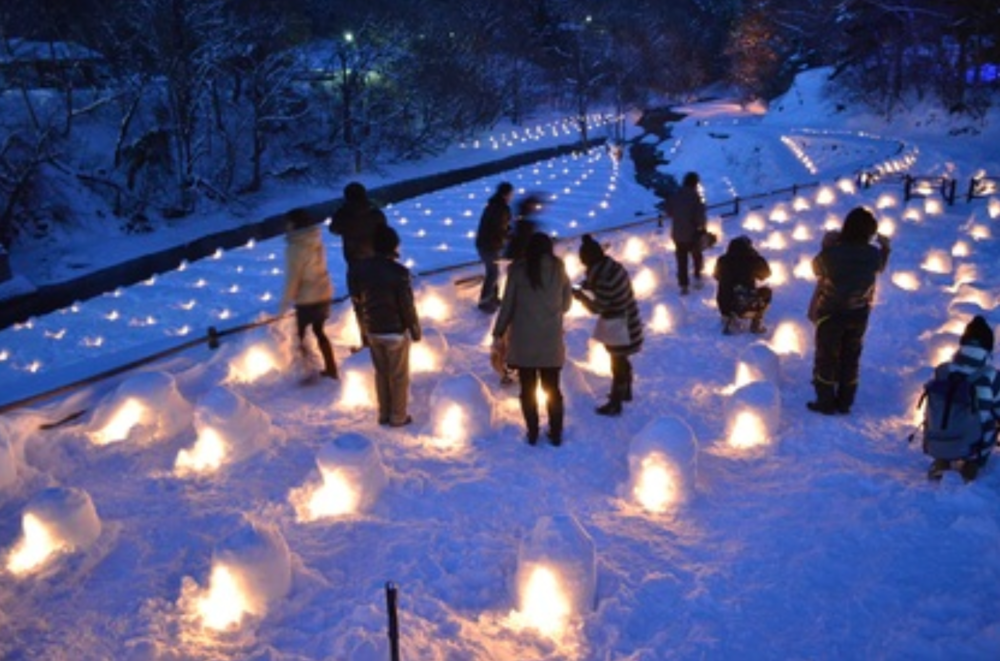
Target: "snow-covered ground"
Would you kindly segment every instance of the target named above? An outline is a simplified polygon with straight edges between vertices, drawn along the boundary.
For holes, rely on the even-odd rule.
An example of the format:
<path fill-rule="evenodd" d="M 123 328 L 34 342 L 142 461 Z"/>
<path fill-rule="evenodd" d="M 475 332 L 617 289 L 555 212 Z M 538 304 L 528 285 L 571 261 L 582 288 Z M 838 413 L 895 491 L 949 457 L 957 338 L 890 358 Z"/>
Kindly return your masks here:
<path fill-rule="evenodd" d="M 996 324 L 999 198 L 945 205 L 937 195 L 904 202 L 900 183 L 856 189 L 854 171 L 907 167 L 915 174 L 1000 174 L 996 128 L 950 136 L 946 120 L 924 113 L 888 128 L 862 115 L 828 112 L 813 73 L 764 114 L 721 104 L 692 106 L 668 146 L 671 172 L 700 171 L 709 203 L 810 182 L 799 193 L 744 205 L 739 215 L 711 219 L 724 241 L 745 232 L 772 262 L 775 297 L 765 336 L 721 336 L 712 285 L 687 297 L 678 296 L 669 236 L 654 225 L 599 236 L 631 270 L 647 326 L 645 350 L 635 358 L 635 399 L 619 419 L 594 414 L 609 385 L 607 358 L 588 338 L 594 321 L 575 307 L 567 320 L 566 441 L 561 448 L 525 444 L 515 388 L 500 386 L 487 361 L 491 318 L 475 309 L 476 291 L 452 283 L 477 269 L 417 278 L 418 304 L 427 337 L 413 350 L 412 426 L 393 430 L 376 425 L 368 355 L 346 351 L 355 340 L 348 306 L 337 306 L 330 324 L 343 381 L 301 385 L 285 321 L 224 339 L 216 351 L 200 346 L 94 386 L 0 416 L 0 657 L 16 659 L 389 659 L 384 585 L 398 585 L 403 659 L 737 659 L 840 658 L 990 659 L 1000 657 L 1000 473 L 991 464 L 971 486 L 952 475 L 929 485 L 918 443 L 908 444 L 919 390 L 933 363 L 949 355 L 966 320 L 980 313 Z M 281 283 L 281 238 L 227 253 L 0 333 L 0 388 L 8 401 L 58 381 L 274 310 Z M 875 207 L 894 248 L 868 332 L 857 405 L 849 417 L 809 414 L 812 339 L 805 312 L 813 284 L 806 266 L 823 232 L 859 203 Z M 508 173 L 522 193 L 539 190 L 554 197 L 544 213 L 546 228 L 564 237 L 652 215 L 656 199 L 633 183 L 631 165 L 600 151 Z M 401 203 L 386 211 L 403 236 L 403 257 L 418 271 L 473 259 L 469 234 L 499 177 Z M 338 294 L 343 291 L 339 243 L 327 241 Z M 574 279 L 581 277 L 573 239 L 560 244 Z M 81 416 L 52 430 L 40 426 L 79 410 Z M 672 490 L 656 478 L 672 474 Z"/>

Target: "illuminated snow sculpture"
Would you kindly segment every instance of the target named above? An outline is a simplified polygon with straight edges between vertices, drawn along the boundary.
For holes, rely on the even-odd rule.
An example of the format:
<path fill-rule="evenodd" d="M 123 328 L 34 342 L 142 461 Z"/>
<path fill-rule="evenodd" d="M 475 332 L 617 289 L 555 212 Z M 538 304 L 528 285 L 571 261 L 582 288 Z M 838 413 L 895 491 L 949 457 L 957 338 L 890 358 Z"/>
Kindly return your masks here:
<path fill-rule="evenodd" d="M 735 384 L 738 388 L 755 381 L 770 381 L 775 384 L 780 384 L 780 359 L 767 343 L 759 341 L 749 345 L 742 350 L 738 358 L 735 377 Z"/>
<path fill-rule="evenodd" d="M 468 373 L 455 376 L 443 378 L 438 382 L 430 396 L 431 434 L 442 445 L 449 448 L 461 447 L 489 433 L 494 423 L 493 417 L 494 405 L 487 386 L 475 375 Z"/>
<path fill-rule="evenodd" d="M 207 473 L 215 471 L 223 465 L 239 462 L 267 446 L 276 433 L 270 418 L 265 412 L 242 397 L 223 386 L 215 386 L 200 397 L 194 410 L 193 425 L 197 434 L 197 440 L 191 448 L 179 450 L 174 469 L 181 473 Z"/>
<path fill-rule="evenodd" d="M 91 498 L 85 491 L 75 488 L 52 487 L 44 490 L 35 496 L 25 508 L 22 518 L 22 536 L 8 556 L 6 563 L 8 570 L 15 574 L 25 574 L 37 570 L 57 554 L 87 549 L 99 538 L 102 526 Z"/>
<path fill-rule="evenodd" d="M 147 444 L 172 437 L 190 426 L 192 419 L 192 407 L 179 392 L 174 377 L 164 372 L 142 372 L 132 376 L 118 386 L 113 393 L 98 406 L 90 422 L 88 435 L 95 444 L 102 445 L 125 441 Z"/>
<path fill-rule="evenodd" d="M 648 511 L 655 513 L 670 512 L 690 501 L 694 494 L 697 468 L 698 442 L 694 432 L 686 422 L 674 416 L 668 416 L 651 420 L 631 441 L 628 454 L 629 478 L 623 496 L 627 499 L 635 502 Z"/>
<path fill-rule="evenodd" d="M 308 518 L 312 520 L 328 516 L 337 516 L 366 511 L 372 507 L 388 482 L 386 470 L 377 448 L 370 439 L 360 434 L 351 432 L 339 436 L 321 448 L 315 459 L 323 481 L 322 485 L 311 493 L 308 500 Z"/>
<path fill-rule="evenodd" d="M 411 376 L 426 374 L 439 375 L 443 364 L 448 353 L 448 343 L 443 333 L 435 329 L 424 328 L 420 342 L 411 343 L 410 350 L 410 370 Z"/>
<path fill-rule="evenodd" d="M 555 515 L 540 518 L 529 536 L 522 541 L 519 549 L 515 583 L 519 615 L 525 624 L 551 637 L 558 637 L 565 632 L 571 618 L 591 611 L 595 606 L 597 571 L 595 546 L 592 539 L 572 515 Z"/>
<path fill-rule="evenodd" d="M 780 394 L 776 385 L 769 381 L 754 381 L 737 389 L 727 400 L 725 408 L 725 437 L 730 447 L 739 450 L 765 450 L 775 442 L 779 422 L 781 405 Z"/>
<path fill-rule="evenodd" d="M 213 554 L 208 586 L 193 596 L 193 611 L 204 627 L 220 631 L 241 626 L 244 616 L 264 617 L 270 605 L 284 598 L 291 589 L 291 562 L 289 549 L 284 538 L 276 528 L 262 524 L 244 523 L 238 530 L 222 542 Z"/>

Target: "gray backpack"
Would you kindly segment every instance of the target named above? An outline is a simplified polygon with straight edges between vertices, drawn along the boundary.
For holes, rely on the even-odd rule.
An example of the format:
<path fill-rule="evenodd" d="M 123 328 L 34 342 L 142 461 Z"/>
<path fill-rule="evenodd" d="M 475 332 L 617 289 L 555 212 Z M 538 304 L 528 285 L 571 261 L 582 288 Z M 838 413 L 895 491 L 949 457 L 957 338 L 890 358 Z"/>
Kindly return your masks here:
<path fill-rule="evenodd" d="M 946 363 L 937 367 L 933 378 L 926 382 L 918 407 L 923 406 L 923 448 L 925 453 L 935 459 L 949 460 L 964 459 L 973 455 L 983 436 L 983 427 L 980 415 L 980 405 L 974 383 L 980 372 L 969 374 L 949 371 Z"/>

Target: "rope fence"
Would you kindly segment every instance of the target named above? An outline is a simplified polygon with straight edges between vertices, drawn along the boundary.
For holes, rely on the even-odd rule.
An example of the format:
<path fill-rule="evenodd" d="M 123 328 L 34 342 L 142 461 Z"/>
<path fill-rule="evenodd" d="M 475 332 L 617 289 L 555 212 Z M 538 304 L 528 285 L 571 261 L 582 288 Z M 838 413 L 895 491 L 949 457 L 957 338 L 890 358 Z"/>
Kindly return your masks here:
<path fill-rule="evenodd" d="M 222 329 L 210 325 L 204 335 L 181 342 L 176 345 L 43 392 L 27 396 L 0 404 L 0 415 L 23 408 L 113 377 L 204 344 L 210 349 L 218 348 L 222 339 L 276 323 L 292 313 L 282 316 L 272 316 Z M 922 176 L 902 175 L 891 177 L 867 171 L 857 173 L 855 180 L 863 189 L 879 183 L 903 183 L 905 200 L 920 196 L 924 197 L 938 193 L 952 205 L 955 200 L 956 180 L 943 176 Z M 820 186 L 820 182 L 810 182 L 748 196 L 737 196 L 728 201 L 707 205 L 708 211 L 717 210 L 722 218 L 737 216 L 744 209 L 759 208 L 746 205 L 769 198 L 790 195 L 795 197 L 800 191 Z M 661 212 L 630 221 L 556 238 L 557 243 L 577 240 L 585 234 L 598 235 L 614 233 L 652 224 L 664 228 L 665 213 Z M 972 177 L 965 200 L 988 197 L 1000 191 L 1000 177 L 984 176 Z M 416 272 L 415 276 L 424 278 L 481 266 L 481 261 L 475 260 L 440 266 Z M 78 416 L 83 412 L 76 412 L 60 420 L 44 424 L 41 428 L 51 428 Z M 334 306 L 348 300 L 347 294 L 331 299 Z M 477 277 L 473 276 L 455 283 L 472 282 Z"/>

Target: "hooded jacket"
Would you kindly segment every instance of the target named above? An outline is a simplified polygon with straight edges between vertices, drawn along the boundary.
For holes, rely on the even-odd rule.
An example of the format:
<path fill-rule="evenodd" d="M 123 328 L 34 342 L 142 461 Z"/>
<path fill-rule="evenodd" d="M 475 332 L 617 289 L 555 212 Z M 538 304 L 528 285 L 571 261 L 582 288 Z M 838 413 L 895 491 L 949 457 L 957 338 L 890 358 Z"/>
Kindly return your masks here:
<path fill-rule="evenodd" d="M 748 239 L 737 238 L 731 241 L 725 254 L 717 260 L 713 276 L 718 282 L 716 301 L 720 312 L 723 316 L 741 312 L 734 309 L 736 304 L 735 288 L 742 287 L 749 292 L 755 292 L 758 282 L 770 278 L 771 270 L 765 258 L 758 253 Z"/>

